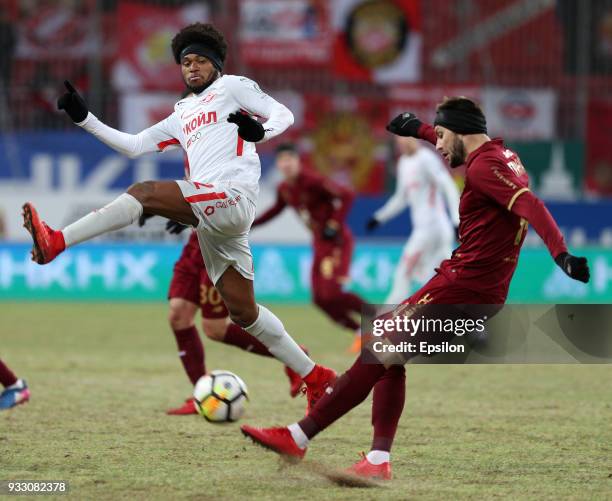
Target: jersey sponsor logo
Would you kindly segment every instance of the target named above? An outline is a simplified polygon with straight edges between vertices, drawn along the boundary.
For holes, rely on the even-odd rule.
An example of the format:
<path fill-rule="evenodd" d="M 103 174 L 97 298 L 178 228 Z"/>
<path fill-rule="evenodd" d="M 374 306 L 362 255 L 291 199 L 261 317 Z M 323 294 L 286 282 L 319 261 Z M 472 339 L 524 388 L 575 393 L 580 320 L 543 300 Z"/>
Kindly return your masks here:
<path fill-rule="evenodd" d="M 236 196 L 237 197 L 227 199 L 226 201 L 220 201 L 216 202 L 215 207 L 218 208 L 227 208 L 230 206 L 235 206 L 241 200 L 241 196 L 240 195 Z"/>
<path fill-rule="evenodd" d="M 205 215 L 209 216 L 215 213 L 215 209 L 214 207 L 209 205 L 209 206 L 206 207 L 204 211 Z"/>
<path fill-rule="evenodd" d="M 186 137 L 190 134 L 196 131 L 199 127 L 213 123 L 217 123 L 217 115 L 216 111 L 211 111 L 207 112 L 202 112 L 196 117 L 195 117 L 190 121 L 184 124 L 183 128 L 183 132 Z"/>
<path fill-rule="evenodd" d="M 186 144 L 187 149 L 188 148 L 194 143 L 202 137 L 202 132 L 200 131 L 198 131 L 189 138 Z"/>

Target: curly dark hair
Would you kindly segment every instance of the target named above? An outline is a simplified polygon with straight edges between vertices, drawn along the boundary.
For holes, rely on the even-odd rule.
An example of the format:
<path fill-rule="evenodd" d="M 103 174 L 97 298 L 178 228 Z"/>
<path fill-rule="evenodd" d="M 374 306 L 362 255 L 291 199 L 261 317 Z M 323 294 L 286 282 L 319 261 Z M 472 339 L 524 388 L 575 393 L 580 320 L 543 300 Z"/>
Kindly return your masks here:
<path fill-rule="evenodd" d="M 176 34 L 172 40 L 171 47 L 176 63 L 180 65 L 180 54 L 183 48 L 191 44 L 196 43 L 204 44 L 219 54 L 221 61 L 225 61 L 227 50 L 227 44 L 224 35 L 216 28 L 212 24 L 199 22 L 187 26 L 182 29 Z"/>

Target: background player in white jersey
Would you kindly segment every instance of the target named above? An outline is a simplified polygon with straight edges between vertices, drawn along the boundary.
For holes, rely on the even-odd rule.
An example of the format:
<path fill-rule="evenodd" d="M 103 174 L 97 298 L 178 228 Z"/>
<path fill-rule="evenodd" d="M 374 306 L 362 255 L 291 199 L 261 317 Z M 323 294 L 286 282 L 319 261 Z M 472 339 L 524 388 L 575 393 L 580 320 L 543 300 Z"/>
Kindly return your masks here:
<path fill-rule="evenodd" d="M 31 203 L 24 204 L 24 224 L 33 237 L 32 258 L 40 264 L 48 263 L 68 247 L 136 222 L 142 214 L 154 214 L 195 227 L 208 274 L 220 293 L 233 321 L 262 342 L 272 354 L 300 375 L 306 384 L 309 407 L 318 399 L 335 376 L 334 371 L 315 364 L 286 332 L 282 323 L 273 313 L 255 302 L 253 283 L 253 263 L 247 237 L 256 211 L 260 163 L 254 144 L 277 136 L 293 123 L 293 116 L 289 109 L 266 94 L 249 78 L 222 74 L 227 47 L 223 34 L 210 24 L 195 23 L 182 29 L 172 40 L 172 50 L 176 63 L 180 65 L 183 79 L 191 94 L 177 102 L 173 113 L 165 119 L 135 135 L 121 132 L 106 125 L 88 111 L 85 101 L 69 83 L 65 83 L 68 91 L 58 101 L 58 108 L 65 110 L 75 123 L 112 148 L 130 157 L 180 146 L 186 153 L 190 170 L 188 181 L 149 181 L 134 184 L 122 195 L 101 209 L 89 214 L 60 231 L 53 230 L 41 220 Z M 260 124 L 252 115 L 263 117 L 266 121 Z"/>
<path fill-rule="evenodd" d="M 459 224 L 459 194 L 456 186 L 448 171 L 434 152 L 428 148 L 420 145 L 416 139 L 407 137 L 397 137 L 396 143 L 400 156 L 397 167 L 397 180 L 395 192 L 385 205 L 376 211 L 367 224 L 367 229 L 371 230 L 393 218 L 407 207 L 411 207 L 412 232 L 404 248 L 396 269 L 391 290 L 385 301 L 386 304 L 398 304 L 410 296 L 411 281 L 426 282 L 434 273 L 434 268 L 445 259 L 450 257 L 454 240 L 454 230 Z"/>

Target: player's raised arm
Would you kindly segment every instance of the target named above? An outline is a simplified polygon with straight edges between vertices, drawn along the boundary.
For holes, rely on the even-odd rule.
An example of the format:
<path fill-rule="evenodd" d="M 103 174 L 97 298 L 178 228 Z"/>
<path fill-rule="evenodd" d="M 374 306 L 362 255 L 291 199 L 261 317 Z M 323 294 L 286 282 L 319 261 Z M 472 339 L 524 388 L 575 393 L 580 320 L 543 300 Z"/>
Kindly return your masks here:
<path fill-rule="evenodd" d="M 147 153 L 164 150 L 167 145 L 179 144 L 173 133 L 169 118 L 135 135 L 122 132 L 106 125 L 88 110 L 86 103 L 70 82 L 66 81 L 65 85 L 67 90 L 58 100 L 58 109 L 63 109 L 77 125 L 81 127 L 115 150 L 131 158 Z"/>
<path fill-rule="evenodd" d="M 414 113 L 406 112 L 395 117 L 386 127 L 388 131 L 396 135 L 406 137 L 412 137 L 424 140 L 434 145 L 436 144 L 437 138 L 434 127 L 421 121 Z"/>
<path fill-rule="evenodd" d="M 264 142 L 282 133 L 294 123 L 294 116 L 288 108 L 262 91 L 254 81 L 244 77 L 230 75 L 226 77 L 226 86 L 241 109 L 229 115 L 228 121 L 237 124 L 240 137 L 246 141 L 253 142 Z M 263 124 L 248 115 L 259 116 L 266 120 Z M 240 112 L 244 110 L 247 114 Z"/>

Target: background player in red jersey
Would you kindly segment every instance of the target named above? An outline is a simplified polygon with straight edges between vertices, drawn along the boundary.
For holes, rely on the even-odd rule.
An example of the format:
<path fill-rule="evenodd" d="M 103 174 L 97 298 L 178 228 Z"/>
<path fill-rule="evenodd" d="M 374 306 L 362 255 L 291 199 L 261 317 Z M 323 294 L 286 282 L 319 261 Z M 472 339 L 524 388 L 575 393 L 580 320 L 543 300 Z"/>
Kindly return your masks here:
<path fill-rule="evenodd" d="M 466 97 L 446 98 L 438 107 L 434 127 L 422 123 L 411 113 L 400 114 L 386 128 L 396 135 L 418 137 L 432 142 L 452 167 L 466 164 L 466 181 L 460 204 L 460 244 L 449 259 L 444 261 L 433 278 L 405 302 L 405 304 L 472 304 L 491 305 L 504 304 L 529 222 L 544 241 L 556 263 L 573 279 L 588 283 L 590 275 L 586 259 L 570 255 L 558 227 L 543 203 L 529 190 L 527 174 L 516 154 L 504 147 L 503 140 L 488 138 L 485 117 L 480 107 Z M 334 385 L 304 419 L 287 427 L 259 429 L 244 425 L 241 430 L 258 443 L 281 454 L 299 458 L 303 457 L 310 439 L 364 400 L 374 387 L 372 418 L 374 436 L 370 453 L 349 469 L 357 475 L 387 479 L 391 478 L 390 451 L 404 403 L 404 367 L 399 365 L 365 364 L 363 352 L 351 368 L 336 380 Z"/>
<path fill-rule="evenodd" d="M 276 204 L 255 219 L 252 227 L 265 223 L 279 214 L 288 206 L 294 208 L 313 234 L 314 253 L 311 273 L 312 301 L 320 308 L 336 323 L 353 331 L 358 331 L 360 325 L 355 316 L 360 314 L 365 303 L 358 295 L 343 290 L 343 285 L 347 282 L 354 243 L 352 234 L 345 220 L 355 195 L 350 190 L 315 172 L 302 167 L 298 151 L 293 144 L 287 143 L 277 146 L 275 162 L 276 168 L 283 174 L 284 181 L 278 186 Z M 357 352 L 359 348 L 359 337 L 356 337 Z"/>
<path fill-rule="evenodd" d="M 229 311 L 207 273 L 198 242 L 196 233 L 193 231 L 174 267 L 168 294 L 169 304 L 168 320 L 175 337 L 182 365 L 188 378 L 193 385 L 206 373 L 205 350 L 194 321 L 199 308 L 201 312 L 201 326 L 204 333 L 209 339 L 238 347 L 252 353 L 268 357 L 273 357 L 265 345 L 229 319 Z M 296 372 L 285 366 L 285 370 L 290 382 L 290 395 L 295 398 L 304 383 Z M 168 410 L 169 415 L 183 415 L 198 414 L 192 398 L 188 398 L 182 406 Z M 179 234 L 187 227 L 179 223 L 169 220 L 166 227 L 170 233 Z M 139 225 L 143 226 L 148 216 L 140 216 Z"/>
<path fill-rule="evenodd" d="M 0 359 L 0 383 L 5 388 L 0 395 L 0 410 L 6 410 L 28 401 L 30 397 L 30 392 L 26 383 L 23 379 L 19 379 L 4 362 Z"/>

